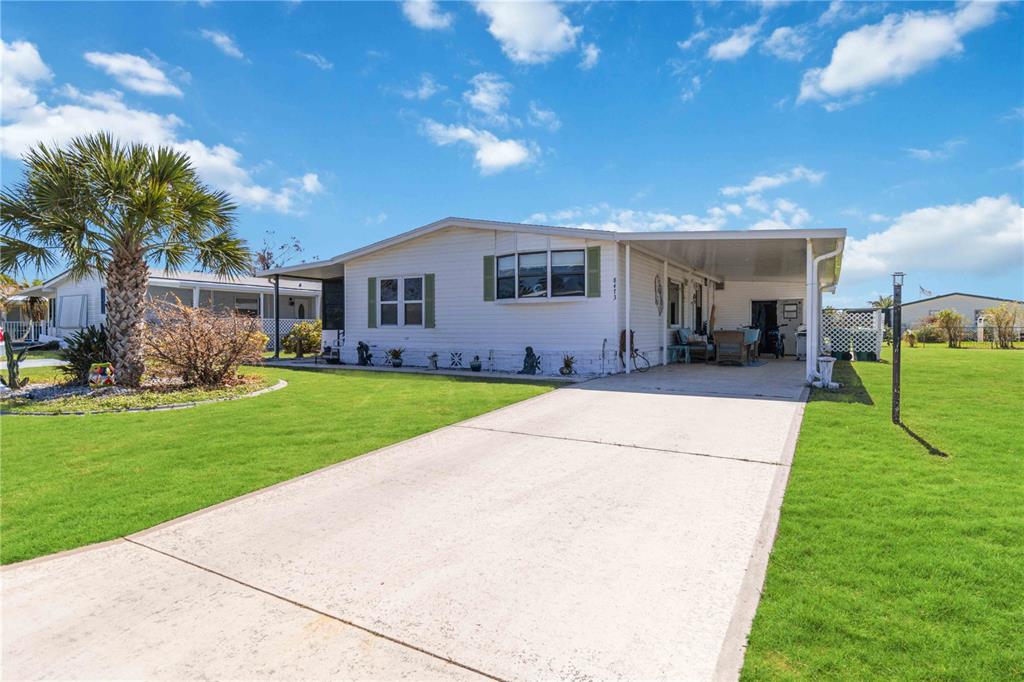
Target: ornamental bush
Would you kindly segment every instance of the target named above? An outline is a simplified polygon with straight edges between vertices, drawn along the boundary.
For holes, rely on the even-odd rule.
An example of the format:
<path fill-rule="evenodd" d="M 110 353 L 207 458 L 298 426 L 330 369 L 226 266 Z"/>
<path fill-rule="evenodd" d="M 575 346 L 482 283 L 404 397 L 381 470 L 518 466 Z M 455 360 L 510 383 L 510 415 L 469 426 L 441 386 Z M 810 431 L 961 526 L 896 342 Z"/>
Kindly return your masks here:
<path fill-rule="evenodd" d="M 944 334 L 949 348 L 959 348 L 964 336 L 964 326 L 965 322 L 963 316 L 951 309 L 947 309 L 941 311 L 935 315 L 935 324 Z"/>
<path fill-rule="evenodd" d="M 259 364 L 262 360 L 262 354 L 269 338 L 260 331 L 257 318 L 203 308 L 195 308 L 179 302 L 156 301 L 150 306 L 144 344 L 148 372 L 154 375 L 178 379 L 184 386 L 209 388 L 235 384 L 239 381 L 238 368 L 243 364 Z"/>
<path fill-rule="evenodd" d="M 318 319 L 296 323 L 282 341 L 282 348 L 286 351 L 295 353 L 297 358 L 301 358 L 306 354 L 319 352 L 322 342 L 322 322 Z"/>
<path fill-rule="evenodd" d="M 107 349 L 107 336 L 104 327 L 91 326 L 80 330 L 67 339 L 67 347 L 62 351 L 63 359 L 68 362 L 60 368 L 70 383 L 81 384 L 87 384 L 90 366 L 95 363 L 101 363 L 110 362 L 110 355 Z"/>
<path fill-rule="evenodd" d="M 1006 349 L 1012 348 L 1018 332 L 1018 325 L 1024 318 L 1024 311 L 1019 304 L 1011 302 L 1005 302 L 997 306 L 989 308 L 983 311 L 983 315 L 985 322 L 985 334 L 995 347 Z"/>

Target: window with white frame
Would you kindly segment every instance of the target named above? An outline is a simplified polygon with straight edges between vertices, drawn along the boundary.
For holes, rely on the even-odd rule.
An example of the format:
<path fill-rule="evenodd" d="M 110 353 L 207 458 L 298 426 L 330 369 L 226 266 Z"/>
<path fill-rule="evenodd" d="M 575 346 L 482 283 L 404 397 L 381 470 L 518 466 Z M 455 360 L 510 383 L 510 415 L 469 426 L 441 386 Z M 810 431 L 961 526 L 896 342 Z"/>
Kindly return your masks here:
<path fill-rule="evenodd" d="M 379 317 L 381 326 L 423 326 L 423 276 L 414 276 L 412 277 L 393 277 L 380 279 Z"/>
<path fill-rule="evenodd" d="M 541 299 L 557 297 L 584 297 L 586 293 L 586 251 L 581 249 L 571 250 L 542 251 L 503 255 L 496 258 L 495 297 L 500 300 L 519 299 Z"/>

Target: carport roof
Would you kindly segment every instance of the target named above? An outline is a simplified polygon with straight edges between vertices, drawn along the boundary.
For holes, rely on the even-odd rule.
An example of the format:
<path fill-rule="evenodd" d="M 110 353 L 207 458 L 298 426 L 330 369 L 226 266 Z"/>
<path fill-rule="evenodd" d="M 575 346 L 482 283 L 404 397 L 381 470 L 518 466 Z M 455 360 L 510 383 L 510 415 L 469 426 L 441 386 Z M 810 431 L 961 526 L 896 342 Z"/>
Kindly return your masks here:
<path fill-rule="evenodd" d="M 310 262 L 268 270 L 260 274 L 323 279 L 343 275 L 345 262 L 443 229 L 458 228 L 522 232 L 568 237 L 629 243 L 653 255 L 706 273 L 721 280 L 778 281 L 805 281 L 806 249 L 807 241 L 811 240 L 815 256 L 830 252 L 842 246 L 846 236 L 846 229 L 638 232 L 623 232 L 449 217 L 386 239 L 338 255 L 330 259 Z M 835 285 L 839 276 L 841 256 L 835 256 L 819 266 L 819 283 L 824 286 Z"/>

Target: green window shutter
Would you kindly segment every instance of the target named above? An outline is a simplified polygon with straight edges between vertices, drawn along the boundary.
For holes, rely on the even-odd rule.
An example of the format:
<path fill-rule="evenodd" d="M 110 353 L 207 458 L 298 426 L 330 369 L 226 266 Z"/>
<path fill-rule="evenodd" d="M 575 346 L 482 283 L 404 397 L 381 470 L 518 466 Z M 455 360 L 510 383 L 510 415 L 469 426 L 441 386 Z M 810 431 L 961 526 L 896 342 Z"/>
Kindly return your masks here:
<path fill-rule="evenodd" d="M 368 280 L 368 320 L 367 324 L 368 328 L 377 328 L 377 278 L 371 276 Z"/>
<path fill-rule="evenodd" d="M 586 249 L 587 297 L 601 297 L 601 246 L 594 246 Z"/>
<path fill-rule="evenodd" d="M 495 256 L 486 254 L 483 258 L 483 287 L 484 291 L 483 296 L 483 301 L 495 301 L 495 292 L 496 276 L 495 269 L 496 265 Z"/>
<path fill-rule="evenodd" d="M 435 328 L 435 274 L 425 274 L 423 291 L 424 301 L 424 328 Z"/>

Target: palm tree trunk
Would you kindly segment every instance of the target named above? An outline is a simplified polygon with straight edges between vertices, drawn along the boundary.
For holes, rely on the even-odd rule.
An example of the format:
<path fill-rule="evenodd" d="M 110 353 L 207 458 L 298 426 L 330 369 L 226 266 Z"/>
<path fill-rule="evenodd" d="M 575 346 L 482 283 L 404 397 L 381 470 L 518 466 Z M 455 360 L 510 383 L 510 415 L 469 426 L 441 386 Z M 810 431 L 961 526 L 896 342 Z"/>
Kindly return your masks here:
<path fill-rule="evenodd" d="M 108 267 L 106 282 L 107 287 L 106 320 L 108 350 L 115 369 L 115 378 L 118 384 L 131 387 L 139 387 L 144 370 L 143 345 L 145 298 L 148 282 L 148 266 L 139 254 L 122 257 L 115 257 Z"/>

